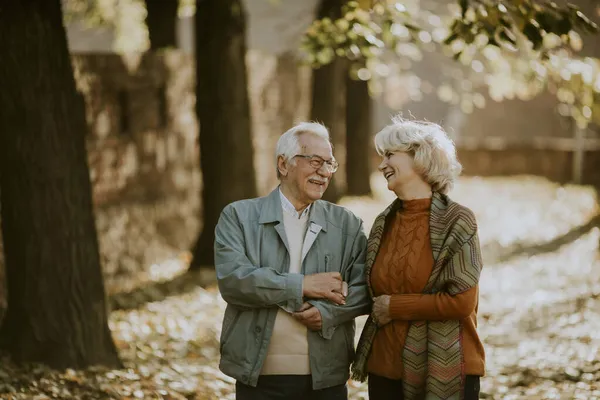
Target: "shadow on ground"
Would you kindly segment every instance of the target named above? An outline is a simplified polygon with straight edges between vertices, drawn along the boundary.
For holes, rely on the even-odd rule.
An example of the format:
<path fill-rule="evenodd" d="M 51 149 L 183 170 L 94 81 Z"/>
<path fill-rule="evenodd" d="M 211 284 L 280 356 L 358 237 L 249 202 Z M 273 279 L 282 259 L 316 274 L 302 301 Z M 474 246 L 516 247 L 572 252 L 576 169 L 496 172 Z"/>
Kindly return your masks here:
<path fill-rule="evenodd" d="M 600 213 L 583 225 L 575 227 L 566 233 L 550 241 L 539 244 L 526 245 L 517 243 L 509 247 L 503 247 L 497 243 L 489 243 L 482 248 L 482 252 L 487 256 L 488 261 L 495 263 L 507 263 L 518 257 L 529 257 L 537 255 L 555 252 L 565 245 L 570 244 L 589 232 L 594 228 L 600 228 Z"/>
<path fill-rule="evenodd" d="M 171 280 L 160 282 L 150 282 L 144 285 L 138 287 L 131 291 L 125 292 L 115 293 L 109 296 L 108 301 L 111 310 L 129 310 L 139 308 L 148 303 L 153 302 L 162 301 L 171 296 L 187 294 L 199 287 L 205 288 L 215 284 L 216 280 L 216 276 L 214 268 L 208 268 L 204 269 L 184 272 Z"/>

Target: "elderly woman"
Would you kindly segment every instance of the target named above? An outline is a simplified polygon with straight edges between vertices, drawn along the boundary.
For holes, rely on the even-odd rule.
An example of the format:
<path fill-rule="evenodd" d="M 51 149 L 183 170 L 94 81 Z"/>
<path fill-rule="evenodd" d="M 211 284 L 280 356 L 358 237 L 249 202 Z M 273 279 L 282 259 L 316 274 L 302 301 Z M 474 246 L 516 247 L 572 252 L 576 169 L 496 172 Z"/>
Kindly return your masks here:
<path fill-rule="evenodd" d="M 482 266 L 476 221 L 471 210 L 451 200 L 447 194 L 461 170 L 453 143 L 439 125 L 397 118 L 375 136 L 376 149 L 383 159 L 379 168 L 397 199 L 376 218 L 369 238 L 366 271 L 373 303 L 373 311 L 363 330 L 353 367 L 353 378 L 363 381 L 368 376 L 370 400 L 397 399 L 478 399 L 480 378 L 484 373 L 484 350 L 477 332 L 478 283 Z"/>

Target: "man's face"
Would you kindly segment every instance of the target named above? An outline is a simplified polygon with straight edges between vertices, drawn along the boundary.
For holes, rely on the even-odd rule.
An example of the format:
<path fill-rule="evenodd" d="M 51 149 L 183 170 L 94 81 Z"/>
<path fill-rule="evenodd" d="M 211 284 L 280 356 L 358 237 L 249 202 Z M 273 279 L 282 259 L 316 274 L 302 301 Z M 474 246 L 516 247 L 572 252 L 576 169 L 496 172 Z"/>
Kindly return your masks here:
<path fill-rule="evenodd" d="M 309 159 L 301 157 L 295 157 L 294 160 L 289 160 L 286 164 L 287 173 L 282 182 L 287 188 L 297 201 L 303 204 L 309 204 L 317 200 L 321 199 L 329 184 L 332 174 L 328 169 L 326 164 L 317 169 L 312 166 Z M 333 160 L 332 149 L 330 144 L 327 140 L 311 134 L 304 133 L 299 136 L 300 155 L 318 156 L 327 161 Z"/>

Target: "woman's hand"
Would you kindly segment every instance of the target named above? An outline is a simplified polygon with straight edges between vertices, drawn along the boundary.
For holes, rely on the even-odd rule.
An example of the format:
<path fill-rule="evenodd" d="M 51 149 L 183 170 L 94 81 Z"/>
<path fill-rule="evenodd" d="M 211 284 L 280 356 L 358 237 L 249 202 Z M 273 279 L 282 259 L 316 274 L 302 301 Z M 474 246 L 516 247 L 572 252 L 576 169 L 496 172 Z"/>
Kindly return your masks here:
<path fill-rule="evenodd" d="M 379 326 L 385 325 L 391 321 L 389 309 L 390 307 L 390 295 L 382 295 L 374 298 L 373 310 L 372 312 L 375 323 Z"/>

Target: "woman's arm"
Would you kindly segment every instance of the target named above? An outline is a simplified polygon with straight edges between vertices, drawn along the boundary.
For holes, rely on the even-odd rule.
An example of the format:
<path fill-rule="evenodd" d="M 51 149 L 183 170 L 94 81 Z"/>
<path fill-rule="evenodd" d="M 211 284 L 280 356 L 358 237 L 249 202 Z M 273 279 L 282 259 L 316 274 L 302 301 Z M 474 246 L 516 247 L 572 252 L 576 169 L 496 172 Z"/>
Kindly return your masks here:
<path fill-rule="evenodd" d="M 389 310 L 391 319 L 412 320 L 438 320 L 461 319 L 468 317 L 476 309 L 478 302 L 478 285 L 482 267 L 482 263 L 479 240 L 474 219 L 466 226 L 473 226 L 474 232 L 470 237 L 450 259 L 444 267 L 447 271 L 448 278 L 445 282 L 444 290 L 434 294 L 400 294 L 391 296 Z"/>
<path fill-rule="evenodd" d="M 462 319 L 470 315 L 478 305 L 478 285 L 482 267 L 482 261 L 476 225 L 473 220 L 470 225 L 474 231 L 467 241 L 463 243 L 459 250 L 451 256 L 443 268 L 445 268 L 444 289 L 436 294 L 407 294 L 383 295 L 374 299 L 373 313 L 376 320 L 382 325 L 386 323 L 391 319 L 406 320 L 439 320 Z"/>
<path fill-rule="evenodd" d="M 478 302 L 478 285 L 464 292 L 455 295 L 451 295 L 447 293 L 425 294 L 396 294 L 391 296 L 389 310 L 391 319 L 404 320 L 440 320 L 463 319 L 472 314 L 476 307 Z"/>

